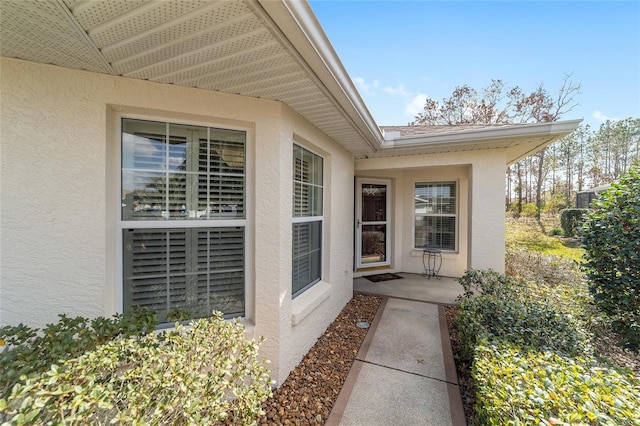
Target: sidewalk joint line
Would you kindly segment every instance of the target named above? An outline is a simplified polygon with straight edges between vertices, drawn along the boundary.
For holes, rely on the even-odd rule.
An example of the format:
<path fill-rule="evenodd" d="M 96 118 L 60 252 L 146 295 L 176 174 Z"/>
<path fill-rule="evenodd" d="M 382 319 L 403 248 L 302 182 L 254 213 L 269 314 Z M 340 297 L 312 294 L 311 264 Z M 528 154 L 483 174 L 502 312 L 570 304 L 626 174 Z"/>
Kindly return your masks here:
<path fill-rule="evenodd" d="M 377 363 L 361 359 L 356 358 L 356 360 L 361 362 L 365 364 L 368 364 L 392 370 L 409 374 L 429 379 L 438 381 L 444 383 L 459 386 L 459 384 L 442 379 L 422 374 L 404 370 L 398 368 L 392 367 Z"/>

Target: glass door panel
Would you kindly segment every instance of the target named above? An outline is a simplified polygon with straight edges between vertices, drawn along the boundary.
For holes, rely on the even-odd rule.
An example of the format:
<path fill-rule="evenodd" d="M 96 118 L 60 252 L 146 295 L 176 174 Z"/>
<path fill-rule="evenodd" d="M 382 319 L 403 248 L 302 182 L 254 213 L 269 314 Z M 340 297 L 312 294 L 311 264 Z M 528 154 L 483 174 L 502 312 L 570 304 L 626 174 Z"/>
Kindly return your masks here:
<path fill-rule="evenodd" d="M 365 265 L 373 263 L 386 262 L 386 225 L 362 225 L 362 243 L 361 264 Z"/>
<path fill-rule="evenodd" d="M 357 216 L 357 249 L 356 258 L 358 267 L 389 265 L 388 255 L 389 245 L 388 231 L 389 227 L 388 217 L 389 201 L 388 193 L 389 183 L 360 181 L 358 185 Z"/>

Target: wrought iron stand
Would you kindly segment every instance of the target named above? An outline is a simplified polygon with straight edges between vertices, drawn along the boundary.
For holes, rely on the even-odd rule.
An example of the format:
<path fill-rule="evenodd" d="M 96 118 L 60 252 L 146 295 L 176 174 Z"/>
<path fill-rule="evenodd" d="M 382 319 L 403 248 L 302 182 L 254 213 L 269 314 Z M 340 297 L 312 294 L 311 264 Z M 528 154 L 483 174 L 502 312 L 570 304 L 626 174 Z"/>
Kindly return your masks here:
<path fill-rule="evenodd" d="M 438 279 L 442 279 L 439 273 L 442 265 L 442 257 L 440 249 L 430 248 L 423 248 L 423 261 L 424 271 L 422 274 L 423 277 L 427 277 L 429 280 L 432 276 Z"/>

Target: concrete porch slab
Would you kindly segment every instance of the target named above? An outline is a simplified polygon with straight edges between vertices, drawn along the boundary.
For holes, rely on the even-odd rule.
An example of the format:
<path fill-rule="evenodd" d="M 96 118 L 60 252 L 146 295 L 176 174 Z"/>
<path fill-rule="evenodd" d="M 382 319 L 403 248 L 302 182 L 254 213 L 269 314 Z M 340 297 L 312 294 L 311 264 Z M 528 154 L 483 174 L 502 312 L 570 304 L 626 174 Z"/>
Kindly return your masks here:
<path fill-rule="evenodd" d="M 438 279 L 434 277 L 429 278 L 421 276 L 420 274 L 400 273 L 395 273 L 404 278 L 394 280 L 375 282 L 370 281 L 364 277 L 354 278 L 353 285 L 354 291 L 392 297 L 436 303 L 443 304 L 454 304 L 456 299 L 462 292 L 462 286 L 457 282 L 455 278 L 445 277 Z"/>

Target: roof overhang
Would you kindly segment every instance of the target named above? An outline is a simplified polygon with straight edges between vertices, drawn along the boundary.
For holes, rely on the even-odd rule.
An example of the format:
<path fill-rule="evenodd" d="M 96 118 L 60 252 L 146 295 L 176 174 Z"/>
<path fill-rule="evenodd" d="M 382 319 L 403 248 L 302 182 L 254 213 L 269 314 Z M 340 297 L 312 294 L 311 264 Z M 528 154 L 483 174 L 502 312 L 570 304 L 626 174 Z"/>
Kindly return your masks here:
<path fill-rule="evenodd" d="M 307 2 L 278 0 L 161 0 L 2 0 L 0 11 L 0 56 L 111 75 L 272 100 L 284 103 L 357 157 L 369 154 L 380 148 L 383 140 L 382 134 L 330 44 Z"/>
<path fill-rule="evenodd" d="M 308 72 L 318 78 L 323 86 L 328 90 L 327 96 L 333 99 L 335 106 L 340 109 L 357 131 L 374 151 L 379 149 L 383 142 L 383 136 L 377 124 L 373 118 L 315 16 L 306 1 L 284 1 L 260 0 L 260 4 L 278 26 L 293 47 L 292 54 L 299 54 L 303 60 L 310 68 Z"/>
<path fill-rule="evenodd" d="M 469 129 L 462 127 L 451 126 L 452 130 L 433 133 L 403 135 L 403 132 L 386 132 L 382 148 L 368 158 L 406 155 L 429 154 L 492 149 L 502 149 L 506 151 L 507 165 L 511 165 L 523 158 L 536 153 L 555 141 L 573 132 L 580 124 L 581 120 L 490 126 Z"/>
<path fill-rule="evenodd" d="M 508 127 L 470 132 L 458 129 L 447 134 L 414 136 L 409 138 L 385 138 L 360 96 L 307 2 L 282 0 L 159 0 L 2 0 L 0 11 L 0 55 L 35 62 L 98 73 L 272 100 L 284 103 L 342 146 L 356 158 L 498 148 L 507 148 L 509 162 L 513 162 L 536 151 L 575 129 L 570 122 Z"/>

